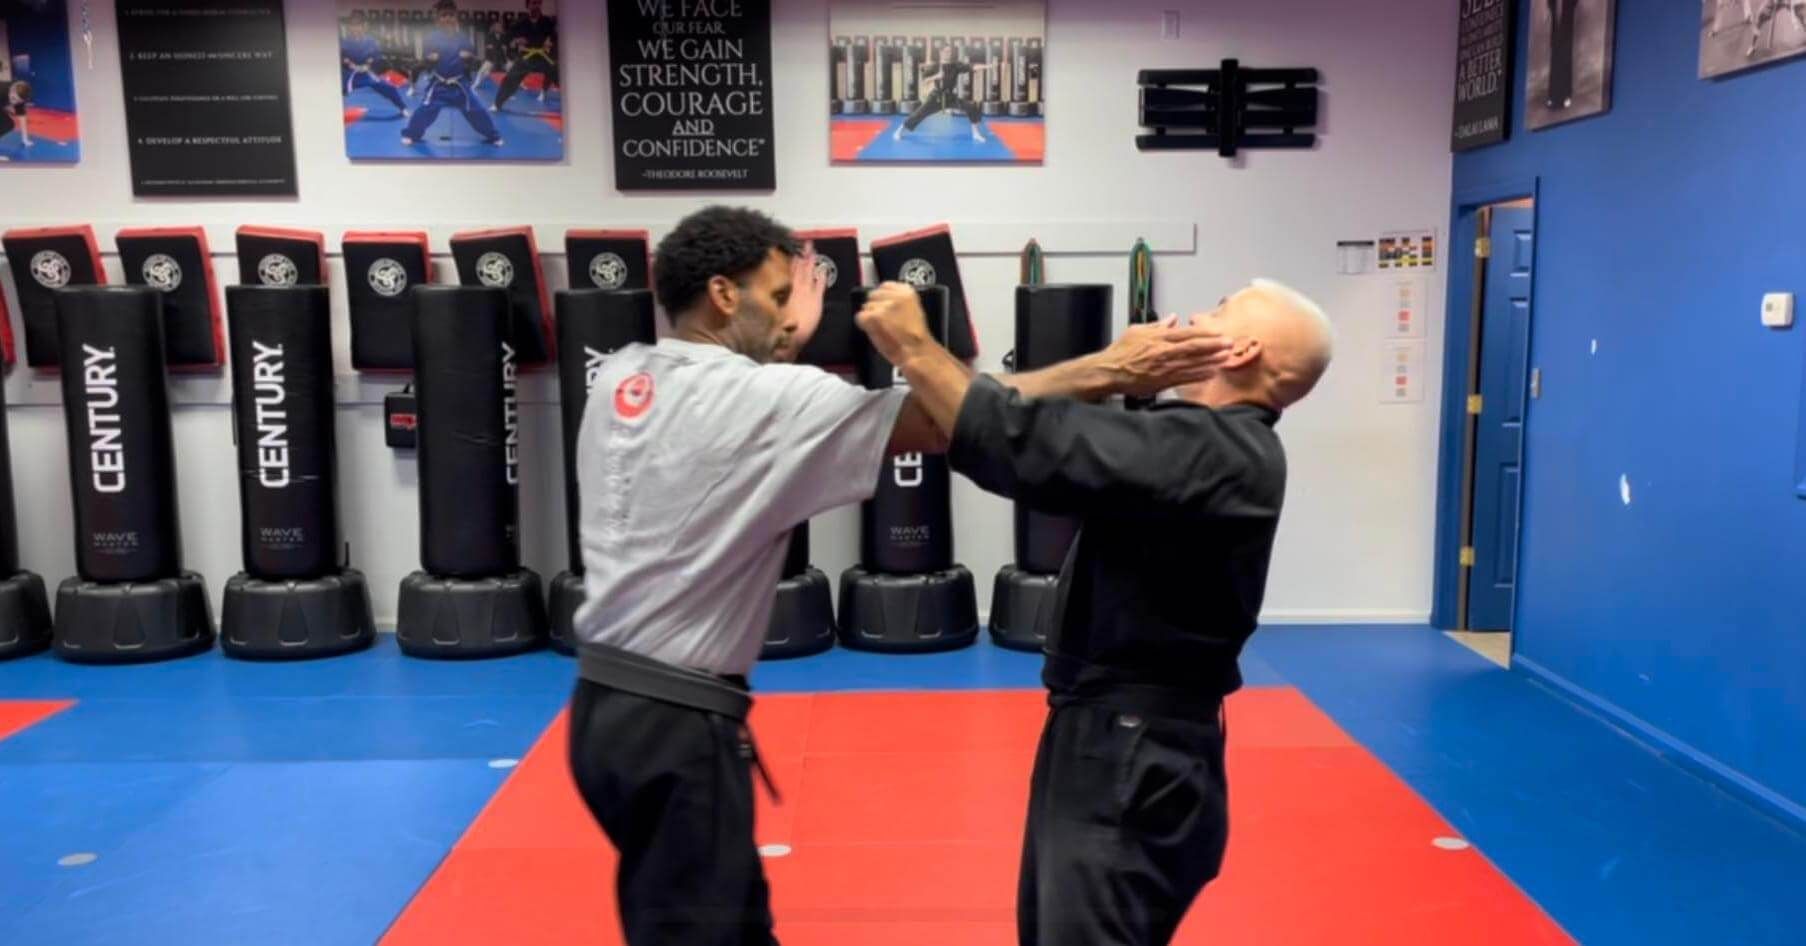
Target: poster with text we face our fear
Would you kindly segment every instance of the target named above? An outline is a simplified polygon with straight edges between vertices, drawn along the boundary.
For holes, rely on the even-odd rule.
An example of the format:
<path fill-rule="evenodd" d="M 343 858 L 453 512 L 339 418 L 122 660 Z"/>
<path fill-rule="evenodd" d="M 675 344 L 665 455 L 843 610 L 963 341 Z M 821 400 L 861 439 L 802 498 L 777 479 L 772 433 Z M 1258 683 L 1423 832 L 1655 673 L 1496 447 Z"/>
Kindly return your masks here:
<path fill-rule="evenodd" d="M 775 187 L 770 0 L 612 0 L 607 4 L 616 187 L 624 191 L 671 190 L 768 190 Z"/>

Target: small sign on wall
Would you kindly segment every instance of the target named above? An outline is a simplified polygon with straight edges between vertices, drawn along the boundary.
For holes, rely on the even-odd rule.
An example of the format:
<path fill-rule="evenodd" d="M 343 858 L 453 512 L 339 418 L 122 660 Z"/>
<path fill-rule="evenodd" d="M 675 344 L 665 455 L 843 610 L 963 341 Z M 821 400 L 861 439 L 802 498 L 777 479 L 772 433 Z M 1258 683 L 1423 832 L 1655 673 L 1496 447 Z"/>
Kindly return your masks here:
<path fill-rule="evenodd" d="M 1389 341 L 1383 347 L 1381 403 L 1397 404 L 1422 402 L 1425 342 L 1416 340 Z"/>
<path fill-rule="evenodd" d="M 285 30 L 281 0 L 251 0 L 230 4 L 199 0 L 117 0 L 118 31 L 133 191 L 136 196 L 294 196 L 297 192 L 295 155 L 292 142 Z"/>
<path fill-rule="evenodd" d="M 1414 231 L 1395 231 L 1383 233 L 1380 237 L 1378 245 L 1378 269 L 1382 271 L 1413 270 L 1436 270 L 1438 249 L 1435 229 Z"/>
<path fill-rule="evenodd" d="M 1392 305 L 1388 311 L 1389 333 L 1392 337 L 1402 339 L 1424 339 L 1423 322 L 1426 291 L 1422 278 L 1399 278 L 1394 280 L 1390 298 Z"/>
<path fill-rule="evenodd" d="M 1460 0 L 1457 66 L 1451 149 L 1459 152 L 1503 141 L 1508 137 L 1513 66 L 1512 59 L 1515 36 L 1515 0 Z"/>

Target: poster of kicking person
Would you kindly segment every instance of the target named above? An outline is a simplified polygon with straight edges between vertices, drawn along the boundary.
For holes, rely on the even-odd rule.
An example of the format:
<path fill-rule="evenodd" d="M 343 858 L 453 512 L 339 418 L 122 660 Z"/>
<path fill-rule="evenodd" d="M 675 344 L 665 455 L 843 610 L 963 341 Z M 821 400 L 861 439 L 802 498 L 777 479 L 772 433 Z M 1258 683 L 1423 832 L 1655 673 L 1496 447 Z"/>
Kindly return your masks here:
<path fill-rule="evenodd" d="M 564 154 L 562 102 L 557 86 L 557 27 L 550 0 L 340 0 L 344 107 L 347 153 L 354 159 L 469 160 L 559 160 Z"/>
<path fill-rule="evenodd" d="M 69 40 L 66 4 L 60 0 L 0 0 L 0 163 L 74 163 L 80 160 L 80 141 Z"/>
<path fill-rule="evenodd" d="M 920 3 L 913 0 L 831 0 L 828 37 L 832 161 L 839 162 L 1041 163 L 1045 150 L 1046 90 L 1046 0 L 989 0 L 981 4 Z"/>

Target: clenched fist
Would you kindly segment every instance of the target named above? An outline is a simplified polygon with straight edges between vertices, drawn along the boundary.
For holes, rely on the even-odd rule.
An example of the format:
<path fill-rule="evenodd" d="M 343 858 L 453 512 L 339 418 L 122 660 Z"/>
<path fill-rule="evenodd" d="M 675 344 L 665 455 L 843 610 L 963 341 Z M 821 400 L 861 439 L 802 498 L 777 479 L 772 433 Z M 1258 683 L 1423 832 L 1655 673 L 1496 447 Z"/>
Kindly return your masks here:
<path fill-rule="evenodd" d="M 930 332 L 917 290 L 907 284 L 892 281 L 884 283 L 870 292 L 864 306 L 856 316 L 857 325 L 870 339 L 876 349 L 894 365 L 901 365 L 911 353 L 936 344 Z"/>

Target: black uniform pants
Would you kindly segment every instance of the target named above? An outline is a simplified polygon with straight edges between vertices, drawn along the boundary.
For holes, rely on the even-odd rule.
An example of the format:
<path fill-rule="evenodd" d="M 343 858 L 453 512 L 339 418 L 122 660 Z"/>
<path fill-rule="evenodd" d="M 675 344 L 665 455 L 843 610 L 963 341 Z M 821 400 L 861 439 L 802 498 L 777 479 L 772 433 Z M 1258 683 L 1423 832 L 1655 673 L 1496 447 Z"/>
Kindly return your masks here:
<path fill-rule="evenodd" d="M 928 118 L 946 109 L 961 110 L 975 127 L 983 121 L 979 106 L 972 100 L 959 98 L 956 93 L 937 89 L 924 98 L 923 103 L 908 117 L 903 126 L 906 131 L 912 131 Z"/>
<path fill-rule="evenodd" d="M 775 946 L 768 888 L 753 837 L 754 811 L 750 768 L 753 749 L 742 725 L 730 718 L 613 689 L 579 679 L 570 708 L 570 767 L 582 798 L 618 852 L 617 897 L 626 943 L 636 946 Z"/>
<path fill-rule="evenodd" d="M 1021 946 L 1151 946 L 1168 943 L 1193 900 L 1221 868 L 1228 837 L 1227 787 L 1224 762 L 1225 734 L 1221 719 L 1205 721 L 1145 715 L 1109 705 L 1106 700 L 1055 706 L 1046 722 L 1035 762 L 1019 886 L 1018 935 Z"/>
<path fill-rule="evenodd" d="M 498 109 L 516 93 L 527 76 L 535 73 L 543 76 L 548 89 L 558 81 L 557 64 L 548 53 L 541 51 L 526 51 L 516 58 L 504 77 L 493 102 Z"/>

